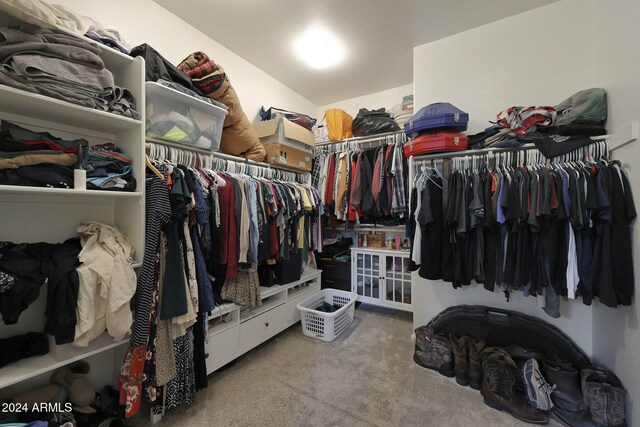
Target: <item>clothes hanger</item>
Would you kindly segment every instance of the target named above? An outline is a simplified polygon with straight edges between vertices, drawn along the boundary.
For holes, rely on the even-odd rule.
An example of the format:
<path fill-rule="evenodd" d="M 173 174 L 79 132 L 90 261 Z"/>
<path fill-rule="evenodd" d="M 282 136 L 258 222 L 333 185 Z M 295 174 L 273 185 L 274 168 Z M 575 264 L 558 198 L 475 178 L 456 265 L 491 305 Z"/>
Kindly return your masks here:
<path fill-rule="evenodd" d="M 152 164 L 150 159 L 148 155 L 145 154 L 145 163 L 148 168 L 159 178 L 164 182 L 165 178 L 163 174 Z"/>

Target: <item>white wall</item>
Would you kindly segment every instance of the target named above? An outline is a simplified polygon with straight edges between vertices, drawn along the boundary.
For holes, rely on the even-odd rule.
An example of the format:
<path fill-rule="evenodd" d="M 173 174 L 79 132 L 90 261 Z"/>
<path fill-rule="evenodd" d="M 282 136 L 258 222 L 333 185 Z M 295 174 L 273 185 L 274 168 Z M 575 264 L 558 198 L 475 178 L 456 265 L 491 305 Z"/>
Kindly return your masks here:
<path fill-rule="evenodd" d="M 238 94 L 242 106 L 250 121 L 257 121 L 259 108 L 262 104 L 267 108 L 271 106 L 292 110 L 314 116 L 317 112 L 317 106 L 204 34 L 157 4 L 150 0 L 111 0 L 107 1 L 93 0 L 51 0 L 52 3 L 61 4 L 80 14 L 91 17 L 100 22 L 106 27 L 117 29 L 132 47 L 147 42 L 175 66 L 190 54 L 196 51 L 203 51 L 217 63 L 223 66 Z M 215 25 L 215 18 L 212 18 L 212 25 Z"/>
<path fill-rule="evenodd" d="M 354 98 L 348 99 L 319 107 L 317 115 L 318 121 L 322 118 L 326 110 L 330 108 L 340 108 L 355 118 L 360 108 L 376 109 L 383 107 L 389 110 L 402 103 L 403 96 L 413 94 L 413 83 Z"/>
<path fill-rule="evenodd" d="M 414 66 L 415 108 L 439 101 L 450 102 L 470 114 L 469 134 L 484 129 L 499 111 L 513 105 L 554 105 L 577 91 L 592 86 L 592 55 L 589 43 L 591 39 L 591 9 L 584 6 L 582 0 L 564 0 L 559 2 L 421 46 L 414 48 Z M 507 303 L 502 293 L 493 294 L 478 286 L 455 290 L 446 282 L 421 280 L 414 272 L 414 324 L 418 326 L 426 323 L 434 316 L 447 307 L 460 304 L 479 304 L 514 310 L 541 318 L 557 326 L 572 338 L 588 354 L 592 354 L 593 342 L 591 326 L 594 309 L 582 305 L 580 301 L 561 302 L 561 319 L 552 319 L 536 306 L 535 298 L 522 298 L 522 293 L 514 292 L 511 302 Z"/>
<path fill-rule="evenodd" d="M 595 83 L 608 91 L 609 109 L 608 131 L 617 139 L 624 139 L 621 131 L 632 121 L 640 121 L 640 78 L 638 74 L 640 67 L 640 28 L 637 24 L 640 20 L 640 3 L 636 0 L 592 0 L 593 8 L 593 16 L 599 18 L 594 22 L 593 43 L 593 70 Z M 628 391 L 628 425 L 640 424 L 640 348 L 640 308 L 636 297 L 631 307 L 610 308 L 602 306 L 595 307 L 593 320 L 594 342 L 594 357 L 606 366 L 614 370 L 622 380 Z M 636 207 L 640 210 L 640 145 L 637 141 L 614 152 L 612 157 L 622 160 L 631 180 Z M 640 276 L 640 235 L 637 219 L 633 232 L 635 271 L 636 284 Z"/>
<path fill-rule="evenodd" d="M 512 105 L 555 105 L 578 90 L 591 87 L 591 48 L 585 40 L 591 40 L 591 10 L 579 0 L 565 0 L 414 48 L 414 69 L 415 109 L 434 102 L 449 102 L 470 114 L 470 124 L 468 133 L 474 133 L 489 126 L 488 120 L 495 120 L 497 113 Z"/>

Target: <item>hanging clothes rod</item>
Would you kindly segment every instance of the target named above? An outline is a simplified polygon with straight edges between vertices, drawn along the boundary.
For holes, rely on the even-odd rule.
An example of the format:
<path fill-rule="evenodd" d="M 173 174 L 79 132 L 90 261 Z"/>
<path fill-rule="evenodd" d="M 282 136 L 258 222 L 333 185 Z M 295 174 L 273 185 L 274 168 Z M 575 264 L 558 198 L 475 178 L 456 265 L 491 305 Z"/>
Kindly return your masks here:
<path fill-rule="evenodd" d="M 411 156 L 416 161 L 421 160 L 442 159 L 470 156 L 479 156 L 491 153 L 501 153 L 516 152 L 526 150 L 537 149 L 535 144 L 524 144 L 518 147 L 506 148 L 496 148 L 472 149 L 463 151 L 447 152 L 423 155 L 415 156 Z M 608 135 L 600 135 L 602 136 L 592 137 L 593 143 L 607 140 Z M 591 146 L 594 144 L 589 144 L 586 146 Z"/>
<path fill-rule="evenodd" d="M 258 166 L 274 168 L 280 168 L 284 170 L 289 170 L 286 168 L 277 166 L 262 162 L 257 162 L 243 157 L 235 156 L 213 151 L 203 148 L 186 146 L 182 144 L 171 142 L 149 137 L 145 137 L 147 142 L 175 148 L 181 150 L 190 151 L 202 154 L 237 162 L 241 162 Z"/>
<path fill-rule="evenodd" d="M 477 169 L 487 162 L 495 160 L 496 164 L 509 165 L 518 165 L 541 164 L 552 165 L 566 162 L 592 160 L 590 161 L 608 160 L 609 154 L 609 141 L 601 136 L 591 143 L 550 159 L 544 157 L 534 144 L 528 144 L 515 148 L 499 148 L 461 151 L 409 157 L 408 161 L 409 171 L 409 184 L 413 185 L 419 169 L 426 166 L 430 166 L 442 173 L 442 165 L 445 160 L 451 161 L 453 169 Z"/>
<path fill-rule="evenodd" d="M 407 139 L 405 133 L 400 131 L 392 132 L 370 136 L 351 138 L 336 142 L 331 141 L 327 142 L 317 143 L 314 150 L 314 154 L 321 152 L 329 152 L 346 151 L 359 149 L 372 148 L 386 144 L 390 144 L 405 143 Z"/>
<path fill-rule="evenodd" d="M 250 176 L 259 176 L 287 181 L 296 181 L 302 183 L 310 183 L 310 173 L 292 170 L 268 164 L 253 161 L 219 153 L 213 153 L 207 150 L 189 147 L 176 147 L 177 144 L 172 144 L 165 141 L 162 143 L 153 142 L 146 142 L 146 150 L 150 157 L 155 160 L 168 160 L 183 164 L 186 166 L 222 170 L 233 173 L 237 173 L 246 174 Z"/>
<path fill-rule="evenodd" d="M 330 145 L 338 143 L 351 142 L 361 142 L 389 137 L 389 136 L 400 135 L 400 134 L 404 135 L 404 131 L 396 131 L 368 136 L 347 138 L 340 141 L 325 141 L 316 143 L 316 147 L 321 146 Z"/>

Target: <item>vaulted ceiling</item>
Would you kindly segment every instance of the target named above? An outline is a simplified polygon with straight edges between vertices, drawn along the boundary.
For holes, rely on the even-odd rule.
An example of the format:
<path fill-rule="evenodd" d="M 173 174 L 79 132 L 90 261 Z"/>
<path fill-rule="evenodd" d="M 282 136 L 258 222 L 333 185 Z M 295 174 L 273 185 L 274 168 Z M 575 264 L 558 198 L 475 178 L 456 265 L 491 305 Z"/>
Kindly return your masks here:
<path fill-rule="evenodd" d="M 413 47 L 436 40 L 535 8 L 552 3 L 556 0 L 283 0 L 153 0 L 246 60 L 258 67 L 319 106 L 407 84 L 413 81 Z M 299 34 L 312 25 L 320 25 L 331 30 L 346 46 L 346 60 L 333 68 L 318 70 L 305 65 L 293 53 L 292 45 Z M 500 41 L 496 39 L 496 61 L 510 60 L 505 57 L 500 58 Z M 473 72 L 473 65 L 460 58 L 460 64 Z M 514 34 L 514 38 L 528 35 Z"/>

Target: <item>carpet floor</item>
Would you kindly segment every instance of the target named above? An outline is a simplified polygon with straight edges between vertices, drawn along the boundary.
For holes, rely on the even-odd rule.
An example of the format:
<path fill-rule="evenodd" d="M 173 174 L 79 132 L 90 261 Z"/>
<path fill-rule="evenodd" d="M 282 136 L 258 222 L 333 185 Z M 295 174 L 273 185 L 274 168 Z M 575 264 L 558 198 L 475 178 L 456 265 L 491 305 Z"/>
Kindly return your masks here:
<path fill-rule="evenodd" d="M 507 414 L 485 406 L 478 391 L 457 385 L 453 378 L 447 378 L 434 371 L 422 368 L 413 362 L 412 322 L 410 314 L 363 305 L 356 309 L 354 322 L 335 342 L 325 343 L 302 335 L 300 323 L 295 325 L 241 357 L 233 363 L 209 376 L 208 388 L 199 392 L 194 403 L 168 412 L 156 426 L 276 426 L 280 427 L 317 426 L 521 426 L 527 425 Z M 141 413 L 130 422 L 134 426 L 149 425 L 149 415 Z"/>

